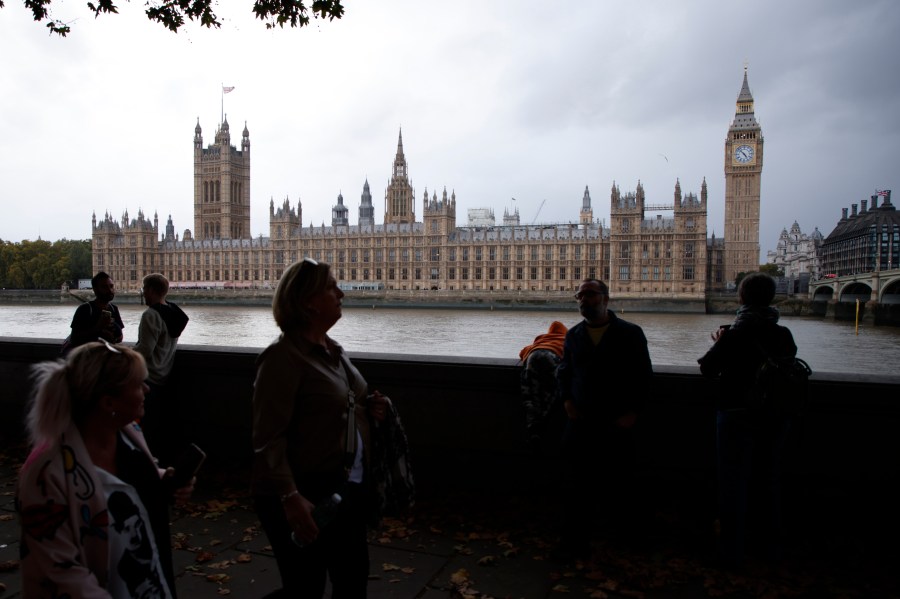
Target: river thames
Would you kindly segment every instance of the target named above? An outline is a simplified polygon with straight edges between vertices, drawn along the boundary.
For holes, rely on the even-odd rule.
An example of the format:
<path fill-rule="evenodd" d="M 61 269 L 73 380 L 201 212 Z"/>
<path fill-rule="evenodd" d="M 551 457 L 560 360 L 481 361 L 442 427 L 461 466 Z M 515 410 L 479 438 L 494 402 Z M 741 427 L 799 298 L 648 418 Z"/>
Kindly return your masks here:
<path fill-rule="evenodd" d="M 439 356 L 460 356 L 516 359 L 521 348 L 529 344 L 537 334 L 544 333 L 554 319 L 570 327 L 581 320 L 573 301 L 572 311 L 516 311 L 368 308 L 344 308 L 343 317 L 330 331 L 330 335 L 349 351 Z M 799 349 L 798 354 L 817 372 L 829 372 L 894 375 L 900 360 L 900 328 L 861 326 L 857 336 L 853 323 L 837 322 L 807 317 L 783 317 L 781 322 L 792 330 Z M 191 318 L 180 343 L 205 346 L 233 346 L 263 348 L 279 334 L 268 306 L 221 306 L 180 304 Z M 619 314 L 643 327 L 648 340 L 652 360 L 655 365 L 696 366 L 696 361 L 711 345 L 710 332 L 732 319 L 726 315 L 638 313 Z M 0 305 L 0 337 L 63 339 L 67 334 L 76 305 L 62 304 Z M 124 339 L 126 343 L 136 343 L 138 325 L 144 306 L 124 304 L 119 306 L 125 324 Z"/>

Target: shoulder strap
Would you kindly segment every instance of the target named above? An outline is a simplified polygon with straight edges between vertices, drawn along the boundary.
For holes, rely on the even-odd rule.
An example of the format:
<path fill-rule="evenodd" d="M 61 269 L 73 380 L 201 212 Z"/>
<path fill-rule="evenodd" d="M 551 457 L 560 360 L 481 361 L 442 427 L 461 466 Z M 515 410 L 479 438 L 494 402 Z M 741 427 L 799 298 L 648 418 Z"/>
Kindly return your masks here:
<path fill-rule="evenodd" d="M 347 379 L 348 389 L 347 433 L 345 447 L 345 468 L 348 474 L 352 468 L 356 454 L 356 432 L 355 409 L 355 394 L 352 384 L 352 378 L 343 352 L 341 352 L 339 358 Z"/>

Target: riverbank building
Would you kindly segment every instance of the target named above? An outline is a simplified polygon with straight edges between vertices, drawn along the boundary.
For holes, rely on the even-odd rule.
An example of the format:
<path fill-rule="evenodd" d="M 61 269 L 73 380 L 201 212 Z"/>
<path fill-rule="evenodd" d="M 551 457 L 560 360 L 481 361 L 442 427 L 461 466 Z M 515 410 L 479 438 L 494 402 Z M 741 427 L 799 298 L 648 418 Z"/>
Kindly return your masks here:
<path fill-rule="evenodd" d="M 781 277 L 785 284 L 785 293 L 807 293 L 809 282 L 821 278 L 822 274 L 821 257 L 821 247 L 824 241 L 824 237 L 817 227 L 811 234 L 803 233 L 798 222 L 795 221 L 789 229 L 784 228 L 779 237 L 775 250 L 768 250 L 766 263 L 775 265 L 783 273 Z"/>
<path fill-rule="evenodd" d="M 822 268 L 829 277 L 838 277 L 895 270 L 900 268 L 900 214 L 891 202 L 891 190 L 885 190 L 871 196 L 871 204 L 865 199 L 858 204 L 852 204 L 850 214 L 847 208 L 843 208 L 841 216 L 834 229 L 821 244 Z M 879 206 L 879 198 L 883 202 Z"/>
<path fill-rule="evenodd" d="M 703 177 L 699 193 L 683 191 L 681 181 L 676 179 L 671 201 L 651 201 L 639 180 L 633 190 L 624 190 L 614 181 L 609 191 L 610 217 L 609 227 L 594 218 L 591 190 L 585 185 L 576 220 L 568 224 L 520 224 L 518 211 L 505 211 L 501 226 L 490 219 L 458 225 L 456 190 L 424 188 L 417 202 L 400 133 L 389 179 L 384 192 L 384 217 L 377 225 L 369 180 L 363 184 L 356 225 L 350 225 L 349 210 L 340 192 L 333 207 L 331 225 L 304 224 L 301 201 L 269 201 L 269 236 L 250 236 L 250 136 L 245 123 L 238 147 L 233 145 L 227 116 L 214 133 L 214 141 L 205 148 L 199 119 L 194 130 L 194 228 L 177 233 L 170 215 L 161 233 L 157 214 L 150 218 L 141 211 L 132 219 L 126 211 L 120 219 L 92 216 L 93 270 L 109 272 L 121 290 L 139 290 L 144 274 L 161 271 L 175 288 L 273 289 L 287 265 L 306 256 L 330 263 L 343 287 L 349 290 L 570 293 L 586 278 L 602 278 L 616 297 L 670 300 L 703 300 L 708 293 L 726 289 L 738 273 L 758 270 L 759 250 L 760 179 L 763 163 L 763 137 L 755 116 L 746 70 L 725 144 L 725 222 L 723 238 L 707 237 L 708 185 Z"/>

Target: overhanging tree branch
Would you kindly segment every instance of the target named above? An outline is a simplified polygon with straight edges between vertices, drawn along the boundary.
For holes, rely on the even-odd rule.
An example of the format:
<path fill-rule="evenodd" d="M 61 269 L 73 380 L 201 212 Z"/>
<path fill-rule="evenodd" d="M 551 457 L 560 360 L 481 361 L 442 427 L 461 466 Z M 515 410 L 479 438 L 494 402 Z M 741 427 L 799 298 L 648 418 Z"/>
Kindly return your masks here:
<path fill-rule="evenodd" d="M 312 18 L 318 18 L 332 20 L 341 18 L 345 10 L 340 0 L 313 0 L 309 6 L 302 0 L 254 0 L 252 10 L 257 19 L 264 21 L 267 29 L 288 26 L 294 28 L 307 26 Z M 188 19 L 208 28 L 221 28 L 221 22 L 212 9 L 212 0 L 177 0 L 161 1 L 147 0 L 145 12 L 149 19 L 162 25 L 173 32 L 178 32 Z M 51 17 L 50 11 L 52 0 L 23 0 L 25 7 L 31 12 L 35 22 L 43 22 L 50 32 L 64 37 L 72 30 L 68 24 Z M 118 8 L 113 0 L 97 0 L 87 2 L 87 6 L 94 14 L 95 18 L 103 14 L 118 14 Z M 0 0 L 0 8 L 4 8 L 4 0 Z"/>

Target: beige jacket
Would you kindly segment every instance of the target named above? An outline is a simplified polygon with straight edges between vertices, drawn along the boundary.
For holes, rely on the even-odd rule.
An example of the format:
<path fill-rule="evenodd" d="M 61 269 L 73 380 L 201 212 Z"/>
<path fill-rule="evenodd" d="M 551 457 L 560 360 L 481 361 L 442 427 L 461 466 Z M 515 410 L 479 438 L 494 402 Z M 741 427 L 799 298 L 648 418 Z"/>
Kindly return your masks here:
<path fill-rule="evenodd" d="M 312 344 L 296 334 L 282 334 L 278 340 L 267 348 L 259 357 L 253 397 L 253 426 L 252 439 L 254 458 L 251 487 L 253 493 L 260 495 L 282 495 L 291 490 L 304 476 L 337 473 L 343 469 L 345 462 L 347 423 L 348 391 L 352 386 L 356 397 L 355 420 L 364 445 L 364 460 L 368 460 L 370 443 L 369 426 L 366 410 L 367 383 L 346 356 L 341 346 L 329 338 L 329 343 L 334 351 L 329 356 L 321 346 Z"/>

